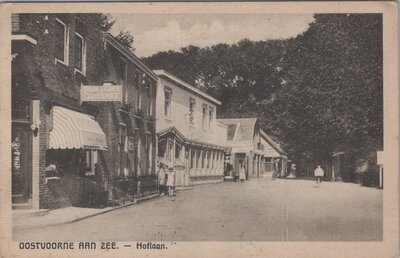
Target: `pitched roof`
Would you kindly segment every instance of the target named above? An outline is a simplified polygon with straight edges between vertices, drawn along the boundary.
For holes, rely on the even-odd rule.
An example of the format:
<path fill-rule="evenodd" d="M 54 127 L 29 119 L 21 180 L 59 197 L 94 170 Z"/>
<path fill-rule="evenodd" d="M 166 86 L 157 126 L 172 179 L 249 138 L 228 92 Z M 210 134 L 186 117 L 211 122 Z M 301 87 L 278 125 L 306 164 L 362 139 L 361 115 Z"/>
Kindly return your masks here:
<path fill-rule="evenodd" d="M 255 127 L 257 120 L 257 118 L 232 118 L 224 119 L 226 118 L 222 119 L 216 119 L 220 122 L 228 126 L 228 140 L 249 140 L 253 140 L 253 138 Z M 235 129 L 235 135 L 230 139 L 230 134 L 229 130 L 233 130 L 234 127 Z"/>
<path fill-rule="evenodd" d="M 262 137 L 279 153 L 282 154 L 286 154 L 284 150 L 281 148 L 279 144 L 274 141 L 271 137 L 262 130 L 260 130 L 261 136 Z"/>
<path fill-rule="evenodd" d="M 197 88 L 189 84 L 175 76 L 169 73 L 164 70 L 153 70 L 153 71 L 156 75 L 160 77 L 164 77 L 174 82 L 187 90 L 188 90 L 212 102 L 218 105 L 221 105 L 221 102 L 213 97 L 204 92 Z"/>
<path fill-rule="evenodd" d="M 186 138 L 176 127 L 172 126 L 167 128 L 166 128 L 157 133 L 158 138 L 160 139 L 167 135 L 171 133 L 178 137 L 180 140 L 186 144 L 190 144 L 197 145 L 205 147 L 216 148 L 223 149 L 227 149 L 227 147 L 210 143 L 207 143 L 199 141 Z"/>
<path fill-rule="evenodd" d="M 103 40 L 107 41 L 109 43 L 114 47 L 126 57 L 139 67 L 149 76 L 155 80 L 157 80 L 158 79 L 156 74 L 149 68 L 131 51 L 120 43 L 114 36 L 109 33 L 105 32 L 102 32 L 102 34 Z"/>

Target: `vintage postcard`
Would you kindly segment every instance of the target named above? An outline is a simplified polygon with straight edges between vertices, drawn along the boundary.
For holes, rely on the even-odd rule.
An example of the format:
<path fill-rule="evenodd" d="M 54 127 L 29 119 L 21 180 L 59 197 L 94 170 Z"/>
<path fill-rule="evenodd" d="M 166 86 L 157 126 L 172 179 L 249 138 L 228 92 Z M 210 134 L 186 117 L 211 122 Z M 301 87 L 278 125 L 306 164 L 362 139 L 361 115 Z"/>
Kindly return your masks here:
<path fill-rule="evenodd" d="M 387 1 L 371 2 L 272 2 L 90 3 L 9 3 L 0 5 L 1 49 L 0 53 L 1 117 L 0 252 L 1 257 L 328 257 L 399 257 L 398 191 L 398 72 L 397 3 Z"/>

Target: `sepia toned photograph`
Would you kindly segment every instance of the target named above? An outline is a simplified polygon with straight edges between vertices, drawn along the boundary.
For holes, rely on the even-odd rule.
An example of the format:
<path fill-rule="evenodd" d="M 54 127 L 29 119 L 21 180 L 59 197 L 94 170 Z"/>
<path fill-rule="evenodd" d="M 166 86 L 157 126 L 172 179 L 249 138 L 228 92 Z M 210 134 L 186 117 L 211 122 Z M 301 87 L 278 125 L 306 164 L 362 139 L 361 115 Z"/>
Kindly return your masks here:
<path fill-rule="evenodd" d="M 48 12 L 11 12 L 9 17 L 10 37 L 10 121 L 2 120 L 11 128 L 8 143 L 9 202 L 11 217 L 11 239 L 19 250 L 43 249 L 94 249 L 165 250 L 185 242 L 219 242 L 230 244 L 245 242 L 300 243 L 334 242 L 383 243 L 385 223 L 384 194 L 388 181 L 398 181 L 398 171 L 384 167 L 388 160 L 384 127 L 386 109 L 384 75 L 384 15 L 382 11 L 352 12 L 243 12 L 152 12 L 131 13 L 129 8 L 115 12 L 111 10 L 70 12 L 59 9 Z"/>

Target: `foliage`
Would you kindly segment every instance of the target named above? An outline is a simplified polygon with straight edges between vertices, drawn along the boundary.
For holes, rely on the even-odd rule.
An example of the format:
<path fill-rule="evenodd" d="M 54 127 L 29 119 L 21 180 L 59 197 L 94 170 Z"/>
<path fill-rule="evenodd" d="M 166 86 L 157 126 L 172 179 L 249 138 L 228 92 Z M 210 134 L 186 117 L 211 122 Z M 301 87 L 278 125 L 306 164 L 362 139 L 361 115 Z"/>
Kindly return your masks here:
<path fill-rule="evenodd" d="M 383 86 L 382 63 L 382 16 L 378 14 L 315 14 L 315 19 L 307 31 L 295 38 L 284 40 L 251 41 L 245 39 L 233 45 L 221 44 L 203 48 L 189 46 L 177 51 L 160 52 L 144 60 L 152 69 L 164 69 L 205 91 L 223 102 L 218 112 L 221 117 L 258 117 L 262 128 L 268 133 L 278 139 L 292 159 L 322 163 L 331 159 L 332 153 L 339 150 L 344 151 L 355 161 L 361 158 L 370 160 L 375 151 L 383 148 Z"/>
<path fill-rule="evenodd" d="M 132 32 L 124 28 L 120 30 L 118 35 L 116 37 L 117 40 L 124 46 L 133 52 L 135 51 L 135 48 L 133 46 L 134 41 L 134 37 Z"/>
<path fill-rule="evenodd" d="M 107 32 L 110 31 L 115 22 L 115 20 L 110 14 L 98 13 L 100 14 L 96 14 L 98 21 L 103 31 Z"/>

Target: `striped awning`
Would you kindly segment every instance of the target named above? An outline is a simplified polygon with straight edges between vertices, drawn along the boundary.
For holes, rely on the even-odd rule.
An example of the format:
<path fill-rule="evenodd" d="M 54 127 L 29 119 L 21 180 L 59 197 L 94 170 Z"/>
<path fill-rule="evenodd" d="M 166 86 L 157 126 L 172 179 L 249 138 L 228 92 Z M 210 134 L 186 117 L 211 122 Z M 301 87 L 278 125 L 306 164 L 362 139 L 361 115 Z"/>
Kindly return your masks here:
<path fill-rule="evenodd" d="M 68 109 L 57 106 L 54 106 L 52 112 L 53 126 L 50 132 L 49 145 L 49 149 L 92 149 L 107 150 L 107 144 L 105 135 L 100 126 L 94 119 L 92 116 Z"/>

